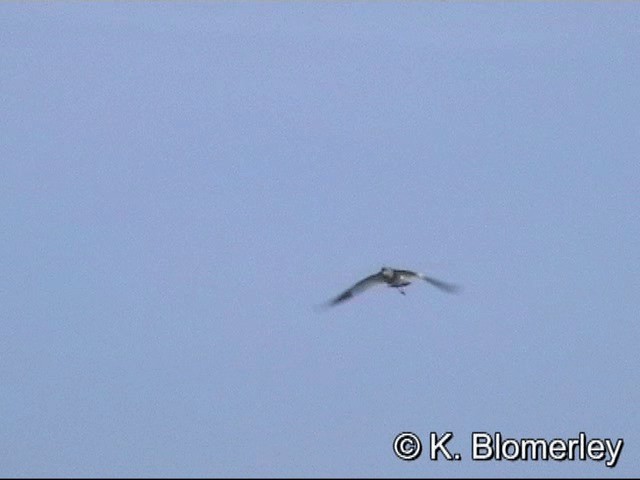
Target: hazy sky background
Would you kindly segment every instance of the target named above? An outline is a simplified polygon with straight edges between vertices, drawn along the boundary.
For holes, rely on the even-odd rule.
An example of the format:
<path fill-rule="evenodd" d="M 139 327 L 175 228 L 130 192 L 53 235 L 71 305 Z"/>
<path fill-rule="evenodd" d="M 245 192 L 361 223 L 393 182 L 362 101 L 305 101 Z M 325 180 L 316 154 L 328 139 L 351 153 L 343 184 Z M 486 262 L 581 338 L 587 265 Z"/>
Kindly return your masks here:
<path fill-rule="evenodd" d="M 640 473 L 640 301 L 640 4 L 634 2 L 500 3 L 415 2 L 403 3 L 43 3 L 0 4 L 0 476 L 39 476 L 631 476 Z M 615 470 L 596 462 L 471 462 L 472 431 L 501 431 L 505 437 L 609 437 L 627 442 Z M 463 293 L 453 297 L 422 283 L 408 287 L 406 297 L 382 286 L 324 313 L 313 308 L 384 265 L 421 270 L 464 287 Z M 399 461 L 392 452 L 393 437 L 405 429 L 423 436 L 452 430 L 462 462 Z"/>

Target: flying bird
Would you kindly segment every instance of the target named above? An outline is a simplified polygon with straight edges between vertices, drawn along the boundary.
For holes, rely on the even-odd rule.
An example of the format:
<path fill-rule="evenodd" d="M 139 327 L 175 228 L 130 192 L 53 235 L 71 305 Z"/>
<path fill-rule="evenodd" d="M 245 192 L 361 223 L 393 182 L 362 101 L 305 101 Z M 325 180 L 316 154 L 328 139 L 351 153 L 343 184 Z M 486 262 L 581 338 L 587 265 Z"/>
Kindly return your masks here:
<path fill-rule="evenodd" d="M 361 280 L 328 302 L 328 306 L 333 306 L 343 302 L 364 291 L 378 284 L 386 284 L 390 287 L 397 288 L 401 294 L 406 295 L 404 288 L 417 279 L 421 279 L 442 290 L 449 293 L 455 293 L 459 288 L 455 285 L 441 281 L 418 272 L 383 267 L 380 271 Z"/>

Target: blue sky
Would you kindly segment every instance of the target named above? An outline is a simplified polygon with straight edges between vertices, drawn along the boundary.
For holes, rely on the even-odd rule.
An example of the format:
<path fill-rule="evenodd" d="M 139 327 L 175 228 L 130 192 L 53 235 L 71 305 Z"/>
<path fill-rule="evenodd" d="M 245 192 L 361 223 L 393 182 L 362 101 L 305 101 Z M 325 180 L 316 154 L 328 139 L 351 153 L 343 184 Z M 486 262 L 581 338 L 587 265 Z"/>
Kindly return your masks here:
<path fill-rule="evenodd" d="M 590 476 L 631 476 L 640 473 L 640 375 L 638 370 L 640 259 L 640 5 L 632 2 L 504 3 L 411 2 L 407 3 L 47 3 L 0 4 L 0 135 L 2 227 L 0 231 L 0 474 L 4 476 Z M 626 445 L 614 470 L 596 462 L 473 462 L 469 442 L 473 431 L 502 432 L 505 437 L 623 438 Z M 463 286 L 462 294 L 451 297 L 423 283 L 409 286 L 406 297 L 382 286 L 324 313 L 315 307 L 383 265 L 420 270 Z M 399 461 L 391 451 L 395 434 L 409 430 L 427 439 L 429 432 L 453 431 L 461 462 Z"/>

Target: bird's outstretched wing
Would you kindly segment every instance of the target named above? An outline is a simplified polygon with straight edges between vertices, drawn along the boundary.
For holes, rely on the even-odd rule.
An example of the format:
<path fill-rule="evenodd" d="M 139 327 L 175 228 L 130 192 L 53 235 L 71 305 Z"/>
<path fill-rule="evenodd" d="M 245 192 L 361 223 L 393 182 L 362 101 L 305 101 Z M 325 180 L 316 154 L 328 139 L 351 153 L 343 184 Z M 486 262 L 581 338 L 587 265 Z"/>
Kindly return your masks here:
<path fill-rule="evenodd" d="M 385 283 L 383 275 L 379 272 L 369 276 L 358 282 L 348 289 L 343 292 L 339 295 L 330 301 L 329 301 L 328 305 L 331 306 L 338 304 L 351 298 L 355 295 L 362 292 L 367 289 L 377 284 L 381 283 Z"/>
<path fill-rule="evenodd" d="M 459 286 L 442 281 L 425 275 L 421 273 L 416 273 L 416 276 L 420 278 L 438 288 L 446 292 L 450 293 L 454 293 L 460 290 Z"/>

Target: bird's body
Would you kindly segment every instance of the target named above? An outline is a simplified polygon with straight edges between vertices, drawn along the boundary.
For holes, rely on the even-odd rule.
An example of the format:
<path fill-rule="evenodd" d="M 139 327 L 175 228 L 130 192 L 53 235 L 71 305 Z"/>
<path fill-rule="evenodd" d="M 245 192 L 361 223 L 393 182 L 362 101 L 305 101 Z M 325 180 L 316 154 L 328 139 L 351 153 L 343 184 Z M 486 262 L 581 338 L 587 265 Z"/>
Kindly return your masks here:
<path fill-rule="evenodd" d="M 404 287 L 409 286 L 415 279 L 421 279 L 433 285 L 442 290 L 450 293 L 455 292 L 458 288 L 457 286 L 429 277 L 421 273 L 408 270 L 395 269 L 386 267 L 383 267 L 380 271 L 358 282 L 350 288 L 339 295 L 329 302 L 329 305 L 335 305 L 351 298 L 355 295 L 375 285 L 385 283 L 391 287 L 398 288 L 401 294 L 405 294 Z"/>

